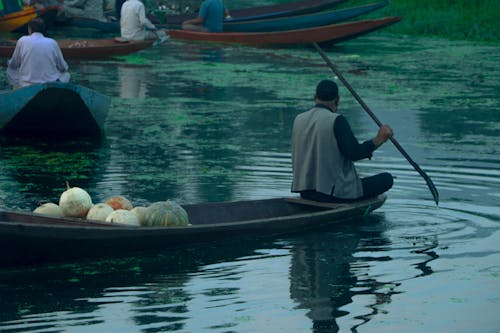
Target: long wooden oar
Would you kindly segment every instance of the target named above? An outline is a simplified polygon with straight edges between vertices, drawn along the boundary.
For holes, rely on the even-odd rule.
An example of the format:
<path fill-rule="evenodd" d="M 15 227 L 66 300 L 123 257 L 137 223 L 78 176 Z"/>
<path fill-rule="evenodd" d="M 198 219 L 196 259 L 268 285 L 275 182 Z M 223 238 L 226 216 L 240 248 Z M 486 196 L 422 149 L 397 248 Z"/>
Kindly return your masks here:
<path fill-rule="evenodd" d="M 334 73 L 339 79 L 346 87 L 350 91 L 353 96 L 379 127 L 383 125 L 380 121 L 361 98 L 354 90 L 350 84 L 346 80 L 336 67 L 331 61 L 319 45 L 315 41 L 313 44 L 316 49 Z M 439 202 L 439 194 L 436 188 L 431 179 L 419 166 L 409 155 L 402 147 L 394 137 L 391 137 L 390 140 L 399 151 L 414 168 L 425 180 L 429 189 L 432 194 L 436 204 L 437 206 Z"/>

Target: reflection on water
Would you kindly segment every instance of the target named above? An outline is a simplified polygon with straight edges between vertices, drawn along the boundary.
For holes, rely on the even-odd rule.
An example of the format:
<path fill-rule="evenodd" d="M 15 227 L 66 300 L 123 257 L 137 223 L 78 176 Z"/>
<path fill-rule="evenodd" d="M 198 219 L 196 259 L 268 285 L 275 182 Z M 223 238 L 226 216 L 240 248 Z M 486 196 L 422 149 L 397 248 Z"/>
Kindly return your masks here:
<path fill-rule="evenodd" d="M 148 91 L 147 85 L 145 79 L 143 68 L 137 67 L 117 66 L 118 75 L 120 88 L 120 92 L 119 97 L 128 99 L 135 98 L 146 98 Z"/>
<path fill-rule="evenodd" d="M 308 317 L 316 332 L 329 332 L 336 327 L 336 317 L 346 314 L 338 308 L 350 303 L 356 293 L 357 277 L 350 269 L 354 262 L 353 254 L 361 242 L 370 242 L 375 237 L 382 237 L 378 218 L 374 217 L 354 226 L 328 230 L 325 234 L 311 233 L 284 241 L 270 241 L 263 239 L 257 242 L 248 241 L 160 254 L 155 256 L 34 268 L 4 270 L 0 275 L 2 284 L 11 286 L 2 296 L 0 307 L 7 309 L 0 315 L 2 331 L 20 330 L 33 332 L 50 331 L 57 327 L 70 330 L 71 326 L 78 326 L 85 331 L 106 331 L 111 327 L 117 332 L 125 329 L 130 321 L 142 331 L 183 331 L 198 332 L 229 328 L 237 330 L 259 330 L 282 325 L 282 318 L 270 315 L 280 308 L 300 315 L 287 324 L 290 332 L 301 332 L 309 327 Z M 376 282 L 365 282 L 366 288 L 377 289 Z M 51 289 L 50 300 L 43 294 Z M 18 315 L 23 317 L 19 320 L 8 319 Z M 60 308 L 61 303 L 70 307 L 65 310 Z"/>
<path fill-rule="evenodd" d="M 51 201 L 57 203 L 60 195 L 66 188 L 67 181 L 70 185 L 90 189 L 89 193 L 94 194 L 95 183 L 101 177 L 108 153 L 104 142 L 82 141 L 68 141 L 64 142 L 44 141 L 34 139 L 4 138 L 0 138 L 0 158 L 1 162 L 0 187 L 0 197 L 3 203 L 1 207 L 7 207 L 11 209 L 32 210 L 40 203 Z"/>
<path fill-rule="evenodd" d="M 352 225 L 282 238 L 154 254 L 122 260 L 78 263 L 16 270 L 0 269 L 0 332 L 38 332 L 61 331 L 152 332 L 260 332 L 267 331 L 310 332 L 360 331 L 367 332 L 408 331 L 496 332 L 498 327 L 500 256 L 497 244 L 500 240 L 498 110 L 499 47 L 439 40 L 407 38 L 376 34 L 328 49 L 328 54 L 379 118 L 393 127 L 399 142 L 430 176 L 441 193 L 440 207 L 436 207 L 423 180 L 390 144 L 380 147 L 372 160 L 359 163 L 360 174 L 388 171 L 397 177 L 386 204 L 368 220 L 353 221 Z M 83 143 L 58 145 L 7 143 L 0 145 L 0 196 L 2 208 L 30 209 L 36 201 L 54 198 L 67 177 L 82 183 L 98 200 L 119 192 L 140 204 L 171 198 L 185 203 L 286 196 L 290 194 L 290 128 L 295 115 L 311 106 L 314 84 L 332 74 L 313 49 L 272 50 L 173 42 L 116 60 L 72 64 L 75 78 L 112 97 L 112 105 L 106 124 L 106 143 L 91 147 Z M 347 116 L 356 134 L 363 139 L 372 137 L 377 129 L 345 89 L 341 89 L 341 112 Z"/>

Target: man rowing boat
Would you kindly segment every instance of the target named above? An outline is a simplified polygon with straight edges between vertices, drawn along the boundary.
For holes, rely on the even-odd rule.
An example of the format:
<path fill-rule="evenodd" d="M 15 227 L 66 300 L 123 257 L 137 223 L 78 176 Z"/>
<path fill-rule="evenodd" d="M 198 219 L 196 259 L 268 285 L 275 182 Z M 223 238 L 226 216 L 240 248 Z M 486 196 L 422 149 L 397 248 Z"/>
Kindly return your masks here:
<path fill-rule="evenodd" d="M 393 135 L 392 129 L 386 125 L 381 126 L 375 138 L 366 141 L 360 144 L 352 132 L 350 125 L 344 117 L 337 113 L 339 102 L 338 87 L 336 83 L 330 80 L 323 80 L 317 86 L 314 100 L 316 105 L 309 111 L 299 114 L 295 119 L 292 132 L 292 161 L 293 175 L 292 192 L 299 192 L 302 198 L 322 202 L 343 202 L 362 199 L 378 195 L 390 189 L 393 184 L 393 176 L 386 172 L 364 178 L 359 178 L 354 165 L 354 161 L 372 157 L 372 153 Z"/>

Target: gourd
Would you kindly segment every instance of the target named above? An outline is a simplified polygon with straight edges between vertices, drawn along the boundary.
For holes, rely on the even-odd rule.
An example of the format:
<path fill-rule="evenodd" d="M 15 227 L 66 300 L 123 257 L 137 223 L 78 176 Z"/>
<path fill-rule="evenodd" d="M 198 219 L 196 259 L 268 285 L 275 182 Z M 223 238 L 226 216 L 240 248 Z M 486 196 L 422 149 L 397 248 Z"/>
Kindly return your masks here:
<path fill-rule="evenodd" d="M 97 204 L 92 206 L 88 212 L 85 218 L 89 220 L 106 221 L 106 217 L 111 214 L 114 210 L 111 206 L 105 203 L 99 203 Z"/>
<path fill-rule="evenodd" d="M 90 195 L 84 190 L 78 187 L 70 187 L 67 181 L 67 190 L 62 193 L 59 200 L 59 206 L 64 216 L 71 217 L 85 217 L 92 206 L 92 201 Z"/>
<path fill-rule="evenodd" d="M 105 203 L 112 207 L 115 210 L 122 209 L 127 210 L 131 210 L 133 207 L 132 203 L 126 198 L 124 196 L 118 195 L 119 196 L 115 196 L 111 197 L 105 201 Z"/>
<path fill-rule="evenodd" d="M 189 224 L 189 220 L 188 215 L 185 209 L 180 205 L 174 201 L 168 200 L 167 201 L 167 206 L 170 207 L 179 218 L 179 222 L 178 222 L 180 226 L 185 226 Z"/>
<path fill-rule="evenodd" d="M 172 201 L 168 200 L 166 201 L 156 202 L 147 207 L 145 214 L 145 219 L 142 225 L 147 226 L 184 226 L 188 225 L 188 215 L 186 211 L 179 205 Z"/>
<path fill-rule="evenodd" d="M 135 214 L 128 210 L 122 209 L 117 209 L 119 210 L 114 210 L 112 213 L 107 216 L 105 221 L 108 222 L 116 223 L 134 226 L 140 226 L 140 224 L 139 220 Z"/>
<path fill-rule="evenodd" d="M 143 206 L 136 206 L 130 211 L 136 215 L 141 225 L 144 225 L 146 216 L 146 212 L 147 208 Z"/>
<path fill-rule="evenodd" d="M 63 215 L 61 208 L 57 204 L 49 202 L 41 205 L 36 208 L 33 212 L 39 214 L 56 217 L 62 217 Z"/>

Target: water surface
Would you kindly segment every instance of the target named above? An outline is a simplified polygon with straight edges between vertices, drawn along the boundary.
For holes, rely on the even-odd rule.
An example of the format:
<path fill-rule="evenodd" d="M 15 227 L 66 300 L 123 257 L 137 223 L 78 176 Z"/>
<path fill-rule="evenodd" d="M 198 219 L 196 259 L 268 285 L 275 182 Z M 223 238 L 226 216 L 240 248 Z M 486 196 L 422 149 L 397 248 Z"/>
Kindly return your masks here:
<path fill-rule="evenodd" d="M 326 49 L 328 55 L 381 120 L 394 128 L 396 139 L 433 180 L 442 196 L 437 208 L 425 183 L 393 146 L 386 144 L 369 160 L 357 164 L 363 176 L 387 170 L 397 177 L 386 204 L 372 215 L 340 227 L 279 238 L 248 240 L 175 251 L 163 251 L 140 256 L 0 270 L 0 332 L 455 332 L 498 332 L 500 305 L 500 229 L 499 72 L 500 51 L 496 46 L 378 33 Z M 88 191 L 96 203 L 114 194 L 126 195 L 136 206 L 170 198 L 181 203 L 266 198 L 291 195 L 290 132 L 294 117 L 311 106 L 316 82 L 333 76 L 313 48 L 266 49 L 173 42 L 116 60 L 70 63 L 74 81 L 112 96 L 112 106 L 106 124 L 106 138 L 101 142 L 53 142 L 0 139 L 0 203 L 3 208 L 31 211 L 39 201 L 57 201 L 67 181 Z M 341 113 L 347 117 L 360 141 L 374 136 L 377 128 L 345 88 L 341 88 Z"/>

